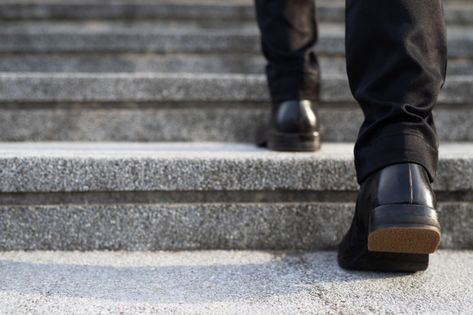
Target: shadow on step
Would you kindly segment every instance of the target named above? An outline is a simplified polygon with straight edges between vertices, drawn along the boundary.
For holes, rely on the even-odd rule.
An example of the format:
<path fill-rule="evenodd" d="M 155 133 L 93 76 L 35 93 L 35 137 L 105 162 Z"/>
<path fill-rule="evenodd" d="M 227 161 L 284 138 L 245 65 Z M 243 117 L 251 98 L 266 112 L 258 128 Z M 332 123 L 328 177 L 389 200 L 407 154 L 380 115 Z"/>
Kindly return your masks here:
<path fill-rule="evenodd" d="M 56 252 L 8 253 L 0 258 L 0 292 L 5 294 L 38 295 L 48 297 L 68 297 L 117 302 L 135 302 L 157 304 L 185 304 L 223 302 L 234 302 L 246 300 L 259 300 L 300 294 L 314 296 L 318 299 L 333 293 L 334 286 L 352 286 L 354 282 L 369 282 L 389 278 L 407 277 L 402 274 L 351 272 L 344 271 L 337 266 L 335 252 L 257 252 L 205 251 L 203 252 L 174 252 L 146 253 L 100 252 L 72 253 Z M 38 259 L 35 255 L 43 256 Z"/>

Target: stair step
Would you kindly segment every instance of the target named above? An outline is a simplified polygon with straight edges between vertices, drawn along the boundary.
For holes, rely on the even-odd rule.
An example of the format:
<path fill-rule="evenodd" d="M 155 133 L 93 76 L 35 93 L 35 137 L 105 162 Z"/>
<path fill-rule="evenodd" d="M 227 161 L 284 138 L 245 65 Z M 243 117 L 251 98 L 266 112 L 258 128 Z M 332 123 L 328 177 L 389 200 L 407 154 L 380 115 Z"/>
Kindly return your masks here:
<path fill-rule="evenodd" d="M 149 1 L 127 1 L 123 0 L 107 1 L 96 0 L 92 1 L 36 1 L 29 0 L 25 1 L 0 1 L 0 20 L 20 20 L 24 19 L 37 20 L 89 20 L 93 19 L 132 20 L 152 19 L 157 20 L 169 19 L 174 20 L 217 20 L 254 21 L 254 13 L 253 2 L 248 0 L 228 0 L 224 2 L 216 0 L 196 1 L 183 0 Z M 445 18 L 448 24 L 473 24 L 473 6 L 467 1 L 445 1 Z M 344 1 L 319 1 L 317 3 L 317 11 L 318 19 L 322 22 L 343 22 L 345 18 L 345 10 Z"/>
<path fill-rule="evenodd" d="M 51 315 L 62 314 L 155 314 L 159 313 L 198 314 L 285 314 L 289 313 L 314 314 L 342 313 L 353 314 L 366 314 L 453 313 L 468 314 L 473 306 L 471 299 L 473 292 L 472 252 L 443 251 L 431 256 L 430 268 L 426 271 L 407 276 L 382 273 L 352 272 L 342 270 L 336 264 L 336 252 L 205 251 L 194 252 L 125 253 L 121 252 L 8 252 L 0 254 L 0 266 L 4 271 L 0 281 L 1 298 L 0 307 L 6 314 L 46 313 Z"/>
<path fill-rule="evenodd" d="M 158 74 L 118 73 L 113 74 L 69 73 L 2 73 L 0 77 L 0 140 L 5 141 L 222 141 L 254 143 L 260 141 L 268 127 L 269 103 L 265 78 L 261 75 L 223 74 Z M 332 75 L 323 73 L 321 103 L 319 111 L 323 141 L 354 141 L 363 119 L 362 113 L 349 91 L 346 75 Z M 473 141 L 473 96 L 470 88 L 473 76 L 450 76 L 435 111 L 436 124 L 441 141 Z M 327 69 L 333 66 L 323 66 Z"/>
<path fill-rule="evenodd" d="M 258 32 L 254 23 L 239 24 L 231 23 L 227 25 L 220 23 L 215 23 L 208 25 L 200 25 L 193 22 L 125 22 L 107 21 L 79 22 L 24 21 L 20 22 L 0 22 L 0 52 L 5 53 L 30 52 L 71 53 L 111 52 L 118 53 L 173 53 L 177 52 L 186 53 L 193 53 L 260 52 L 260 41 Z M 316 48 L 320 54 L 341 56 L 345 54 L 344 35 L 344 27 L 336 24 L 323 24 L 320 29 L 320 40 Z M 448 30 L 449 54 L 452 58 L 471 58 L 473 50 L 473 39 L 472 26 L 450 26 Z"/>
<path fill-rule="evenodd" d="M 268 95 L 266 81 L 263 75 L 245 74 L 143 73 L 25 73 L 0 73 L 0 102 L 32 103 L 59 102 L 175 102 L 268 102 Z M 470 104 L 473 96 L 470 87 L 473 81 L 473 76 L 459 75 L 449 77 L 439 97 L 439 104 L 457 105 Z M 322 102 L 327 103 L 340 102 L 353 103 L 353 98 L 350 92 L 346 75 L 336 74 L 327 74 L 322 78 L 321 97 Z"/>
<path fill-rule="evenodd" d="M 321 249 L 334 248 L 348 227 L 353 213 L 357 189 L 352 158 L 353 144 L 324 143 L 321 153 L 277 153 L 249 145 L 209 143 L 192 144 L 176 143 L 5 143 L 0 145 L 0 230 L 4 231 L 0 244 L 0 250 L 93 250 L 98 249 L 129 250 L 232 249 Z M 473 227 L 473 203 L 471 192 L 473 188 L 473 144 L 442 144 L 440 152 L 440 167 L 435 187 L 439 201 L 439 215 L 443 228 L 442 248 L 457 249 L 473 249 L 473 236 L 470 232 Z"/>
<path fill-rule="evenodd" d="M 130 54 L 97 53 L 85 54 L 57 54 L 43 53 L 39 54 L 33 53 L 4 54 L 0 59 L 0 72 L 83 72 L 94 73 L 147 72 L 172 73 L 236 73 L 259 74 L 263 73 L 265 63 L 262 56 L 252 53 L 218 54 Z M 328 65 L 323 68 L 336 67 L 340 71 L 345 68 L 343 58 L 320 58 Z M 473 74 L 473 65 L 470 67 L 463 64 L 453 71 L 462 74 L 466 71 Z"/>
<path fill-rule="evenodd" d="M 254 22 L 240 23 L 231 23 L 218 22 L 208 25 L 200 25 L 195 22 L 178 21 L 174 22 L 151 22 L 143 21 L 133 22 L 111 21 L 77 22 L 23 21 L 21 22 L 6 22 L 0 23 L 0 52 L 4 53 L 13 52 L 37 52 L 64 53 L 68 52 L 81 53 L 102 52 L 125 53 L 173 53 L 177 52 L 186 53 L 224 53 L 249 52 L 260 53 L 259 35 Z M 340 53 L 343 49 L 343 27 L 335 25 L 327 25 L 321 33 L 320 52 Z"/>
<path fill-rule="evenodd" d="M 169 104 L 86 104 L 67 104 L 61 105 L 25 104 L 3 105 L 0 109 L 0 140 L 5 141 L 166 141 L 205 141 L 259 143 L 268 129 L 270 106 L 266 103 L 227 103 L 223 102 L 205 103 L 183 103 Z M 363 119 L 363 114 L 357 106 L 340 103 L 324 103 L 319 108 L 319 119 L 323 141 L 342 142 L 354 142 Z M 439 137 L 442 142 L 459 141 L 473 141 L 473 112 L 469 106 L 448 106 L 438 105 L 434 114 Z"/>
<path fill-rule="evenodd" d="M 263 74 L 266 63 L 262 55 L 254 53 L 231 53 L 221 54 L 217 53 L 199 54 L 183 54 L 179 53 L 167 54 L 150 54 L 128 53 L 119 54 L 105 53 L 76 54 L 72 53 L 61 54 L 41 53 L 14 53 L 2 55 L 0 59 L 0 72 L 9 72 L 16 73 L 21 72 L 60 73 L 144 73 L 192 73 L 199 74 L 210 73 L 233 74 Z M 345 58 L 338 56 L 327 56 L 323 55 L 318 57 L 323 75 L 346 75 L 346 63 Z M 473 61 L 466 59 L 450 59 L 447 70 L 449 76 L 458 75 L 473 75 Z"/>
<path fill-rule="evenodd" d="M 247 144 L 208 143 L 57 143 L 43 142 L 45 143 L 0 143 L 1 172 L 0 192 L 105 191 L 152 191 L 156 190 L 171 191 L 215 190 L 220 191 L 272 190 L 285 189 L 301 191 L 309 190 L 322 191 L 328 190 L 343 191 L 357 189 L 351 160 L 353 143 L 324 143 L 324 150 L 314 153 L 301 153 L 275 152 Z M 473 143 L 444 143 L 440 149 L 440 169 L 435 187 L 439 190 L 458 191 L 473 189 L 473 179 L 470 175 L 470 166 L 473 162 Z M 294 168 L 301 170 L 295 173 Z"/>

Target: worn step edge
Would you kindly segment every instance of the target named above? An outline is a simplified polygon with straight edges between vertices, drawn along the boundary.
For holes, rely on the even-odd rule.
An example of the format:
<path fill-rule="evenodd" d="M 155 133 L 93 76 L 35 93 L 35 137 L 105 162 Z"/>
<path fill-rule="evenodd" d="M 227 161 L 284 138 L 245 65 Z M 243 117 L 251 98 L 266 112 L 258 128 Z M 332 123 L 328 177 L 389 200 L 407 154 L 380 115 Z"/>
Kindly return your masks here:
<path fill-rule="evenodd" d="M 316 153 L 279 153 L 245 144 L 190 143 L 3 143 L 0 146 L 0 192 L 145 191 L 264 191 L 268 190 L 317 191 L 353 191 L 358 189 L 353 163 L 353 143 L 324 143 L 321 151 Z M 447 143 L 440 147 L 439 171 L 434 188 L 443 191 L 470 191 L 473 187 L 473 143 Z"/>

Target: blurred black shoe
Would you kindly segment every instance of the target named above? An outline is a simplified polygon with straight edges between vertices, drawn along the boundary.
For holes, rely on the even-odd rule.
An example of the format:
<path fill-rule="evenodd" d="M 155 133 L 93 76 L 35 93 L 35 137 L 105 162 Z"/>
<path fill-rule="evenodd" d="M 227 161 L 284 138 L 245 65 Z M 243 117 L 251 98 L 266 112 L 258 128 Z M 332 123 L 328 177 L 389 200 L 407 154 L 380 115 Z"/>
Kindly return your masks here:
<path fill-rule="evenodd" d="M 318 151 L 320 148 L 319 124 L 314 103 L 308 100 L 290 100 L 281 103 L 273 107 L 272 116 L 271 128 L 267 136 L 266 145 L 270 149 L 278 151 L 296 151 L 309 152 Z"/>

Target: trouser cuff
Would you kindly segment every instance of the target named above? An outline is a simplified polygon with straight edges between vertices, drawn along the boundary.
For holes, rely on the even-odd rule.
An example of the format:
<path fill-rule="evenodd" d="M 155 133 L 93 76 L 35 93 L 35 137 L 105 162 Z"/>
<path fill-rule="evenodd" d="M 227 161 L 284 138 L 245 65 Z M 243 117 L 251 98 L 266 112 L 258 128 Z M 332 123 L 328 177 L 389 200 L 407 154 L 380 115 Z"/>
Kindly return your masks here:
<path fill-rule="evenodd" d="M 427 143 L 427 142 L 422 136 L 413 134 L 395 134 L 378 138 L 368 147 L 359 148 L 355 146 L 355 165 L 358 184 L 361 184 L 370 175 L 376 171 L 392 164 L 404 163 L 408 162 L 420 164 L 425 168 L 429 176 L 430 181 L 433 182 L 436 176 L 438 161 L 438 150 Z"/>

